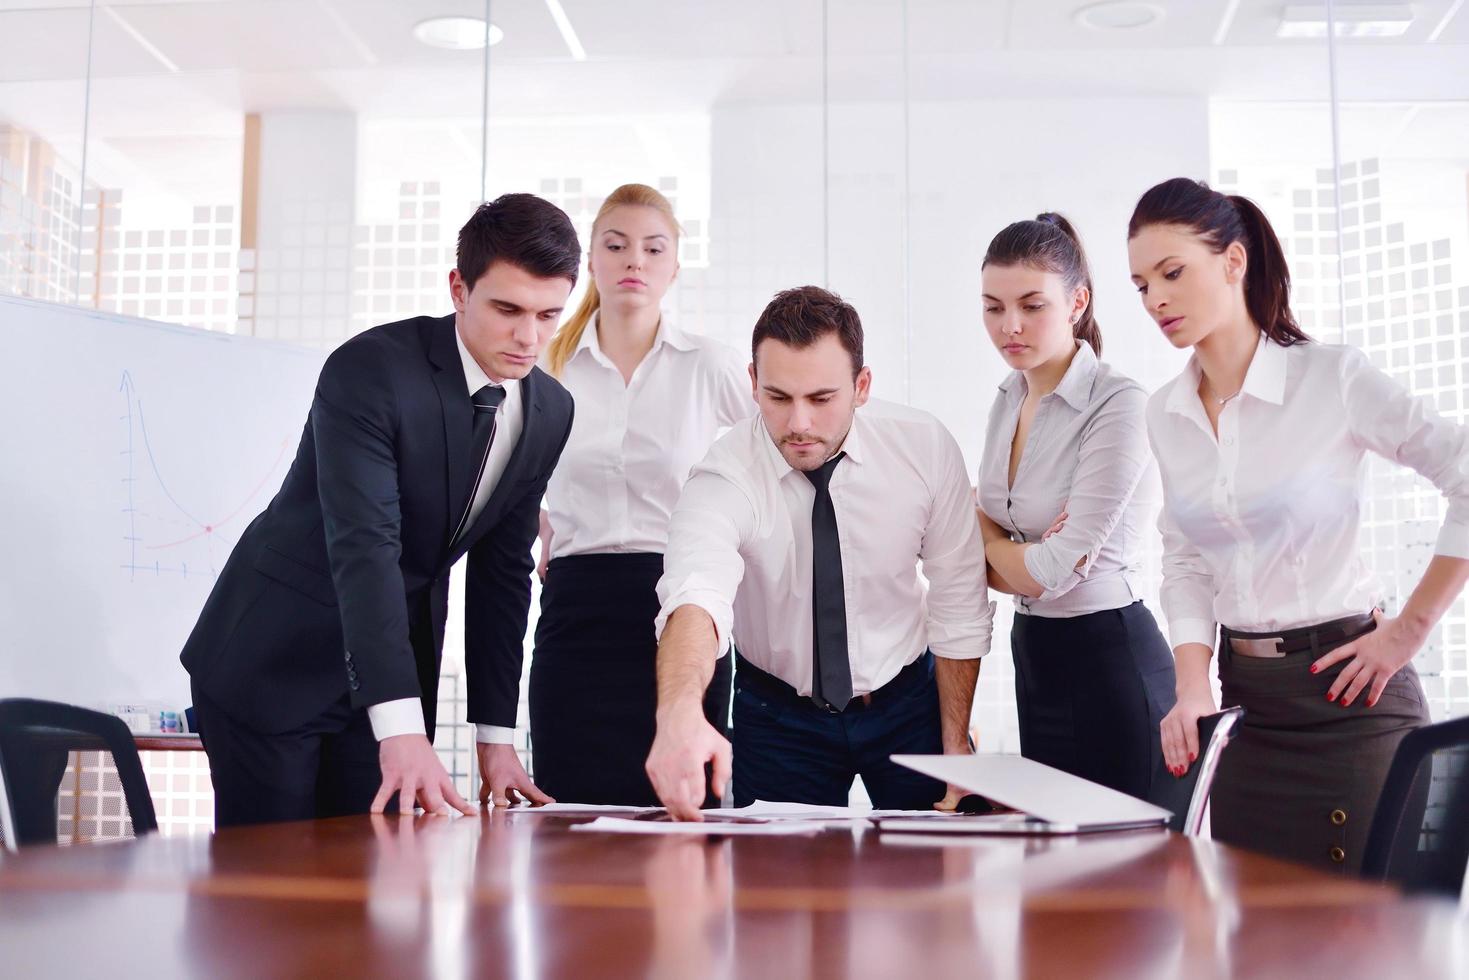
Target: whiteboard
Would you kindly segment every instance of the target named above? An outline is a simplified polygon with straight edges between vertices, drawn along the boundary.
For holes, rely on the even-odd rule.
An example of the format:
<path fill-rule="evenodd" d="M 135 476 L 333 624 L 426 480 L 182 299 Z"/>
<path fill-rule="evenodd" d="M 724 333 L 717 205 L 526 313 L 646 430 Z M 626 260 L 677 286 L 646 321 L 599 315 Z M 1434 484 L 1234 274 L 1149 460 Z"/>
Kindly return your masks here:
<path fill-rule="evenodd" d="M 295 454 L 325 352 L 12 297 L 0 297 L 0 352 L 6 418 L 0 428 L 0 527 L 5 537 L 0 577 L 0 696 L 31 696 L 108 709 L 123 703 L 155 703 L 178 710 L 192 702 L 178 654 L 235 541 L 276 492 Z"/>

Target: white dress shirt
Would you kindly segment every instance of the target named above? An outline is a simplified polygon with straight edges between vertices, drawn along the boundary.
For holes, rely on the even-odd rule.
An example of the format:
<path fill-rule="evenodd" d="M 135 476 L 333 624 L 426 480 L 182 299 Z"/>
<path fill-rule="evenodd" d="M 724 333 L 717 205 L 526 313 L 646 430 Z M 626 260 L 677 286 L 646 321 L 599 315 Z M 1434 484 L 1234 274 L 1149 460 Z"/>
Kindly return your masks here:
<path fill-rule="evenodd" d="M 1002 383 L 990 414 L 978 480 L 978 499 L 983 512 L 1021 541 L 1031 543 L 1022 556 L 1027 572 L 1046 590 L 1036 599 L 1016 594 L 1017 612 L 1051 618 L 1071 617 L 1125 607 L 1141 597 L 1140 571 L 1143 528 L 1157 499 L 1152 491 L 1151 464 L 1145 424 L 1147 394 L 1139 384 L 1098 360 L 1090 345 L 1079 341 L 1076 353 L 1057 388 L 1039 400 L 1012 485 L 1009 479 L 1010 456 L 1019 414 L 1028 390 L 1024 374 L 1015 371 Z M 1041 538 L 1064 508 L 1070 514 L 1062 530 L 1048 539 Z"/>
<path fill-rule="evenodd" d="M 496 412 L 495 433 L 483 473 L 473 495 L 466 532 L 480 515 L 505 469 L 523 428 L 524 413 L 517 379 L 507 379 L 497 384 L 505 390 L 506 396 Z M 402 734 L 426 734 L 421 700 L 415 698 L 405 698 L 372 705 L 367 709 L 374 736 L 379 740 Z M 467 389 L 466 399 L 486 385 L 493 384 L 464 344 L 456 323 L 455 338 L 463 367 Z M 477 725 L 478 741 L 510 743 L 513 739 L 513 729 L 497 726 Z"/>
<path fill-rule="evenodd" d="M 567 443 L 549 483 L 546 498 L 552 532 L 551 557 L 607 553 L 662 553 L 666 548 L 669 520 L 685 480 L 721 431 L 755 412 L 747 356 L 709 338 L 684 334 L 663 315 L 653 345 L 628 381 L 600 348 L 596 320 L 589 324 L 558 378 L 579 405 Z"/>
<path fill-rule="evenodd" d="M 1222 406 L 1216 439 L 1199 397 L 1200 370 L 1196 359 L 1149 400 L 1148 429 L 1162 477 L 1165 505 L 1160 521 L 1164 542 L 1162 602 L 1172 644 L 1200 643 L 1213 647 L 1217 623 L 1245 632 L 1268 632 L 1317 624 L 1367 611 L 1380 597 L 1378 585 L 1359 553 L 1358 536 L 1367 450 L 1412 468 L 1433 483 L 1449 501 L 1434 553 L 1469 559 L 1469 430 L 1437 416 L 1354 348 L 1313 344 L 1281 347 L 1262 336 L 1239 395 Z"/>
<path fill-rule="evenodd" d="M 927 649 L 946 659 L 973 659 L 988 653 L 994 606 L 986 600 L 985 559 L 964 460 L 954 437 L 930 414 L 874 399 L 857 411 L 829 486 L 839 533 L 853 695 L 880 689 Z M 655 628 L 660 638 L 668 617 L 686 603 L 703 608 L 714 621 L 721 655 L 735 636 L 741 656 L 809 696 L 813 665 L 811 514 L 816 491 L 806 476 L 785 463 L 758 415 L 734 426 L 695 468 L 674 510 L 658 593 L 661 605 Z M 928 585 L 917 574 L 920 559 Z"/>

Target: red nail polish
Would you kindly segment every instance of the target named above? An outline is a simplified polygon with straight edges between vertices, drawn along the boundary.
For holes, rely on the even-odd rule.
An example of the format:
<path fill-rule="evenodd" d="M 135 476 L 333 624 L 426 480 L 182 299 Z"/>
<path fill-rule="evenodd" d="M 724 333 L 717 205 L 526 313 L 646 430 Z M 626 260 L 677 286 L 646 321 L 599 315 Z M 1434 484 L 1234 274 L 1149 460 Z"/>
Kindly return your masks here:
<path fill-rule="evenodd" d="M 1329 692 L 1325 695 L 1326 701 L 1330 702 L 1334 700 L 1334 696 Z"/>
<path fill-rule="evenodd" d="M 1189 756 L 1189 762 L 1194 762 L 1196 759 L 1196 753 L 1190 751 Z"/>
<path fill-rule="evenodd" d="M 1310 669 L 1311 673 L 1315 674 L 1319 672 L 1319 667 L 1313 664 Z"/>

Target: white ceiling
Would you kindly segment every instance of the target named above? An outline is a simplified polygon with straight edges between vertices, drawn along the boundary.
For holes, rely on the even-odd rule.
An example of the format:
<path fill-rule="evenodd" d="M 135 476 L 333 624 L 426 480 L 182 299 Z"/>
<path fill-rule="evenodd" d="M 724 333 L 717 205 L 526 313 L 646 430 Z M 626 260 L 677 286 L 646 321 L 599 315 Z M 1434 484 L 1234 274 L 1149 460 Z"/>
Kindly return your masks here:
<path fill-rule="evenodd" d="M 1325 100 L 1330 87 L 1325 41 L 1284 41 L 1273 36 L 1284 0 L 1151 0 L 1165 14 L 1157 24 L 1131 31 L 1098 32 L 1079 25 L 1072 15 L 1091 0 L 908 0 L 906 25 L 900 0 L 827 0 L 827 73 L 822 72 L 822 0 L 561 0 L 589 56 L 585 62 L 573 61 L 542 0 L 493 0 L 494 20 L 506 33 L 491 55 L 491 113 L 497 119 L 524 121 L 549 116 L 697 112 L 730 103 L 819 101 L 824 87 L 835 102 L 895 99 L 904 93 L 904 37 L 909 55 L 905 82 L 914 100 L 1166 96 L 1309 102 Z M 290 108 L 349 108 L 365 119 L 432 119 L 477 135 L 481 107 L 482 53 L 433 51 L 412 39 L 411 25 L 431 15 L 483 13 L 480 0 L 113 0 L 95 15 L 90 134 L 99 152 L 141 161 L 178 157 L 169 147 L 217 140 L 222 160 L 234 154 L 245 112 Z M 80 156 L 89 5 L 75 0 L 0 0 L 0 118 L 43 134 L 68 157 Z M 1402 40 L 1344 43 L 1338 47 L 1339 91 L 1348 100 L 1469 104 L 1469 5 L 1461 0 L 1413 0 L 1414 24 Z M 1413 127 L 1439 130 L 1455 113 L 1410 119 Z"/>
<path fill-rule="evenodd" d="M 411 25 L 431 15 L 483 13 L 481 0 L 112 0 L 97 5 L 92 73 L 99 78 L 226 71 L 249 77 L 279 73 L 456 68 L 471 72 L 480 69 L 480 53 L 435 51 L 412 39 Z M 534 66 L 544 74 L 594 75 L 597 66 L 636 64 L 641 76 L 655 83 L 660 64 L 742 62 L 761 65 L 779 75 L 787 62 L 819 58 L 822 38 L 822 0 L 563 0 L 589 56 L 588 63 L 574 64 L 542 0 L 494 0 L 494 20 L 506 31 L 491 60 L 497 67 Z M 1144 73 L 1151 59 L 1176 52 L 1267 47 L 1278 57 L 1324 52 L 1324 41 L 1279 40 L 1273 35 L 1284 3 L 1279 0 L 1153 0 L 1164 15 L 1154 26 L 1106 33 L 1079 25 L 1073 15 L 1090 0 L 908 0 L 908 48 L 913 57 L 956 56 L 979 59 L 999 51 L 1025 52 L 1054 64 L 1082 54 L 1125 51 L 1134 70 Z M 80 79 L 85 73 L 89 4 L 75 0 L 0 0 L 0 82 Z M 833 58 L 897 57 L 903 49 L 903 5 L 896 0 L 832 0 L 828 4 L 828 50 Z M 1469 13 L 1458 0 L 1415 0 L 1413 24 L 1405 38 L 1352 44 L 1418 49 L 1469 43 Z"/>

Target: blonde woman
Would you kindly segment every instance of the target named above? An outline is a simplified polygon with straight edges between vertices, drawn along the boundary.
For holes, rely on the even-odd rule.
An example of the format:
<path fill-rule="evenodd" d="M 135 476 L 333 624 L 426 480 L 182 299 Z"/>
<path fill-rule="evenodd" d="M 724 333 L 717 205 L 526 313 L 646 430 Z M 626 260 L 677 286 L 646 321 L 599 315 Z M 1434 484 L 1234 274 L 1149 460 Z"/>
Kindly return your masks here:
<path fill-rule="evenodd" d="M 676 276 L 679 227 L 668 199 L 646 184 L 626 184 L 610 193 L 594 221 L 588 259 L 591 281 L 582 302 L 548 347 L 545 365 L 573 395 L 577 408 L 571 434 L 548 488 L 543 523 L 544 588 L 530 679 L 530 717 L 535 778 L 543 790 L 561 802 L 653 805 L 659 802 L 643 769 L 655 732 L 656 585 L 661 575 L 670 514 L 692 466 L 703 457 L 719 431 L 754 412 L 746 359 L 728 346 L 679 330 L 660 306 Z M 730 657 L 724 657 L 705 698 L 706 715 L 718 731 L 726 729 L 730 690 Z"/>

